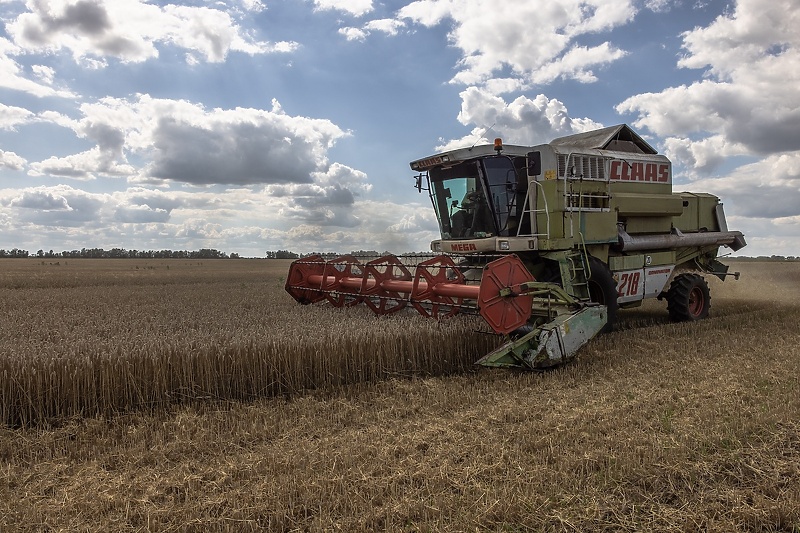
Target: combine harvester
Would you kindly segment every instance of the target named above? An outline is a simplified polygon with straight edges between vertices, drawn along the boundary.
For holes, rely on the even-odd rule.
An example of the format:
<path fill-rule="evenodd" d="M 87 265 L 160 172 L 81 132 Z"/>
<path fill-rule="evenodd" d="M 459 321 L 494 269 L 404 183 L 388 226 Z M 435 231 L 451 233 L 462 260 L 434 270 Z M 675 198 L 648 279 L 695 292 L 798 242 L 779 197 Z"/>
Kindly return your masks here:
<path fill-rule="evenodd" d="M 285 288 L 302 305 L 324 301 L 340 307 L 363 303 L 382 316 L 411 306 L 427 317 L 441 319 L 462 312 L 479 312 L 495 333 L 506 336 L 503 345 L 480 359 L 479 364 L 496 367 L 545 368 L 570 360 L 590 338 L 613 327 L 618 309 L 639 306 L 645 298 L 665 299 L 672 321 L 693 321 L 707 317 L 711 299 L 703 273 L 725 278 L 729 268 L 716 259 L 722 245 L 736 251 L 746 245 L 742 232 L 728 230 L 720 199 L 707 193 L 672 193 L 672 164 L 625 124 L 556 139 L 548 144 L 533 147 L 504 146 L 499 138 L 491 145 L 453 150 L 412 162 L 417 190 L 428 192 L 438 219 L 441 239 L 431 242 L 431 251 L 440 254 L 414 264 L 406 257 L 386 256 L 364 263 L 350 255 L 327 260 L 320 256 L 310 256 L 292 262 Z"/>

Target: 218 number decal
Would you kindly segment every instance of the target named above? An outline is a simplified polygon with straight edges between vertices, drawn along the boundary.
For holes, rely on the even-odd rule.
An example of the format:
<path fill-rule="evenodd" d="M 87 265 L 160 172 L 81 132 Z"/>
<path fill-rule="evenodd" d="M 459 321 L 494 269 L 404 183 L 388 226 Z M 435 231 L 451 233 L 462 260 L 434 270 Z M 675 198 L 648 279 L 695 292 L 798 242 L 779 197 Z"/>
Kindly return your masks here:
<path fill-rule="evenodd" d="M 641 278 L 641 271 L 636 271 L 634 272 L 629 272 L 621 273 L 618 288 L 618 293 L 619 297 L 633 296 L 637 295 Z"/>

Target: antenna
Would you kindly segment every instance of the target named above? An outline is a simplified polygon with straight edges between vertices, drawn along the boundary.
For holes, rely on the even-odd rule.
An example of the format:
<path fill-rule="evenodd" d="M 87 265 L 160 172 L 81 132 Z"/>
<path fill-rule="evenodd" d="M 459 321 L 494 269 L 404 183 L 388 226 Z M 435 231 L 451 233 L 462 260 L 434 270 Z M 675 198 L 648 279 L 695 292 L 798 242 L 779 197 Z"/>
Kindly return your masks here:
<path fill-rule="evenodd" d="M 496 125 L 496 120 L 491 126 L 479 134 L 477 139 L 469 149 L 471 151 L 484 134 L 487 133 L 493 129 L 494 125 Z"/>

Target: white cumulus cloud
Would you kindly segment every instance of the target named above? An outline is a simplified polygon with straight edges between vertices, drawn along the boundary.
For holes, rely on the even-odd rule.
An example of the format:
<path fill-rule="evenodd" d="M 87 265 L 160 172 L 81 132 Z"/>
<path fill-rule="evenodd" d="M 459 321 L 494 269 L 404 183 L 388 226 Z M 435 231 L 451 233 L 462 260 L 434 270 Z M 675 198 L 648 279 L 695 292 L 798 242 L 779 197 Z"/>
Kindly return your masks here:
<path fill-rule="evenodd" d="M 668 144 L 688 144 L 694 141 L 726 147 L 724 153 L 744 153 L 763 155 L 800 150 L 800 102 L 796 89 L 800 84 L 800 13 L 794 0 L 781 0 L 765 3 L 755 0 L 738 0 L 732 13 L 720 16 L 709 25 L 686 32 L 683 37 L 686 54 L 678 63 L 680 67 L 705 70 L 705 79 L 690 84 L 633 96 L 618 104 L 618 112 L 637 114 L 635 124 L 669 139 Z M 696 159 L 698 168 L 708 171 L 714 168 L 704 158 Z"/>
<path fill-rule="evenodd" d="M 429 27 L 449 22 L 453 26 L 448 35 L 451 43 L 463 54 L 452 82 L 468 85 L 481 85 L 497 77 L 511 77 L 520 83 L 508 87 L 516 90 L 561 79 L 574 79 L 584 83 L 596 80 L 593 69 L 618 59 L 626 53 L 607 42 L 593 45 L 579 43 L 582 36 L 610 30 L 627 23 L 635 16 L 636 9 L 632 1 L 609 2 L 601 0 L 554 0 L 550 2 L 499 2 L 488 0 L 417 0 L 398 10 L 398 18 Z"/>
<path fill-rule="evenodd" d="M 532 99 L 522 95 L 508 103 L 503 98 L 481 88 L 469 87 L 461 93 L 462 104 L 458 119 L 462 124 L 475 126 L 470 134 L 460 139 L 447 141 L 436 148 L 443 150 L 489 142 L 489 137 L 502 137 L 505 142 L 510 144 L 531 145 L 548 142 L 554 138 L 598 128 L 603 126 L 588 118 L 570 118 L 566 105 L 556 99 L 551 99 L 541 94 Z"/>
<path fill-rule="evenodd" d="M 314 5 L 317 10 L 332 10 L 341 11 L 356 16 L 361 16 L 374 10 L 372 0 L 314 0 Z"/>
<path fill-rule="evenodd" d="M 155 99 L 145 94 L 132 99 L 104 98 L 98 102 L 81 105 L 82 118 L 74 120 L 56 113 L 42 113 L 39 118 L 73 130 L 78 137 L 96 143 L 90 150 L 61 157 L 52 157 L 30 165 L 35 174 L 59 176 L 77 179 L 93 179 L 99 175 L 162 180 L 198 185 L 227 184 L 312 183 L 317 172 L 326 172 L 328 168 L 327 152 L 337 141 L 350 135 L 328 120 L 287 115 L 276 100 L 270 110 L 242 108 L 209 110 L 201 105 L 179 100 Z M 143 159 L 148 163 L 138 168 L 128 162 L 131 155 Z"/>
<path fill-rule="evenodd" d="M 6 151 L 0 150 L 0 168 L 5 168 L 17 171 L 22 170 L 25 166 L 26 160 L 15 153 L 11 151 Z"/>
<path fill-rule="evenodd" d="M 125 62 L 141 62 L 158 56 L 158 46 L 172 45 L 187 49 L 192 57 L 199 56 L 210 62 L 224 61 L 228 53 L 235 51 L 253 55 L 295 49 L 295 43 L 271 43 L 252 39 L 236 22 L 227 11 L 215 8 L 169 4 L 163 7 L 141 0 L 30 0 L 25 4 L 29 10 L 7 24 L 7 30 L 16 45 L 26 51 L 44 52 L 65 49 L 71 52 L 75 60 L 91 66 L 102 66 L 110 56 Z"/>

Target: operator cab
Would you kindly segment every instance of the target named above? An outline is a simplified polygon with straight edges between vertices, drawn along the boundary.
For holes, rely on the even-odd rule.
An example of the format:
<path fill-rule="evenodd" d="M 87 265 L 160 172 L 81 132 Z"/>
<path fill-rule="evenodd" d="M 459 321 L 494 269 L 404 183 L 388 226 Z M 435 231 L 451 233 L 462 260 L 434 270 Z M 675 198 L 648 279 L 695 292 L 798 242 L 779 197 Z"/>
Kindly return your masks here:
<path fill-rule="evenodd" d="M 529 227 L 529 222 L 522 217 L 527 191 L 526 155 L 530 148 L 511 146 L 504 148 L 498 138 L 495 146 L 488 145 L 453 151 L 410 163 L 413 170 L 426 170 L 429 191 L 439 225 L 442 240 L 476 239 L 501 236 L 512 236 L 518 233 L 520 220 Z M 421 179 L 426 176 L 420 175 L 418 179 L 418 188 L 422 189 Z"/>

